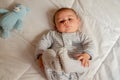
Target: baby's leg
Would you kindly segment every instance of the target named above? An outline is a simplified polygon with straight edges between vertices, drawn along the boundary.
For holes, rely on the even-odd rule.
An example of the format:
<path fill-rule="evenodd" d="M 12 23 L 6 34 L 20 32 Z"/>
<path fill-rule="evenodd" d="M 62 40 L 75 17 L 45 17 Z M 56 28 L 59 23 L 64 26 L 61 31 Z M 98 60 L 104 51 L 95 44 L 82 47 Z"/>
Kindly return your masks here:
<path fill-rule="evenodd" d="M 57 56 L 55 51 L 51 49 L 49 49 L 44 52 L 42 57 L 44 66 L 45 68 L 45 73 L 48 80 L 53 80 L 52 77 L 52 72 L 55 71 L 59 71 L 57 72 L 61 71 L 61 66 L 59 62 L 59 59 L 55 56 Z"/>
<path fill-rule="evenodd" d="M 48 68 L 56 71 L 61 71 L 61 66 L 59 62 L 59 59 L 58 59 L 55 51 L 51 49 L 48 49 L 48 50 L 44 52 L 42 57 L 44 65 Z"/>
<path fill-rule="evenodd" d="M 60 59 L 63 69 L 66 73 L 75 72 L 83 73 L 84 71 L 84 67 L 82 66 L 80 61 L 76 60 L 73 59 L 68 56 L 68 53 L 66 48 L 61 48 L 59 52 L 58 53 L 58 54 L 60 58 Z"/>

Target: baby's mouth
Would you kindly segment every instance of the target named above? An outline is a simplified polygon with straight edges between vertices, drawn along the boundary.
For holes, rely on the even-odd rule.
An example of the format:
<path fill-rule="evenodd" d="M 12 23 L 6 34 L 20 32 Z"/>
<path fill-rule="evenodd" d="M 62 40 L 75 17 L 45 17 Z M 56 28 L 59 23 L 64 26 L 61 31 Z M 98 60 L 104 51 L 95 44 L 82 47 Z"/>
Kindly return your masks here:
<path fill-rule="evenodd" d="M 65 28 L 70 28 L 70 26 L 65 26 Z"/>
<path fill-rule="evenodd" d="M 70 26 L 66 26 L 65 29 L 65 31 L 69 31 L 70 30 Z"/>

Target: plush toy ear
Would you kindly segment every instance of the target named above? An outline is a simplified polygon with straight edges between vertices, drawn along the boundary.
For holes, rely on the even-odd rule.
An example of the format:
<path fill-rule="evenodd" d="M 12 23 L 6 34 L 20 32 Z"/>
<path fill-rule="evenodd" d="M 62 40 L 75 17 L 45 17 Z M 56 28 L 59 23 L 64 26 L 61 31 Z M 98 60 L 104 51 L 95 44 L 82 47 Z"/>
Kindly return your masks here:
<path fill-rule="evenodd" d="M 16 4 L 16 7 L 18 7 L 22 5 L 23 4 Z"/>
<path fill-rule="evenodd" d="M 16 4 L 16 7 L 22 6 L 22 4 Z M 29 12 L 30 10 L 31 9 L 26 7 L 26 11 Z"/>

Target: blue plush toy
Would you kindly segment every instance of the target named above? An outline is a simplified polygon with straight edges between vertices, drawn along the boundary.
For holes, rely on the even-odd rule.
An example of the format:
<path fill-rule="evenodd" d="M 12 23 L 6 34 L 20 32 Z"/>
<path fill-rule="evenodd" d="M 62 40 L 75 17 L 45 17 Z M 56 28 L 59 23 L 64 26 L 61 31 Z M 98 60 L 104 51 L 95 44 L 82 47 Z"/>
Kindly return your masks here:
<path fill-rule="evenodd" d="M 12 11 L 9 11 L 5 9 L 0 9 L 0 13 L 4 15 L 1 17 L 0 18 L 0 29 L 1 27 L 2 31 L 1 33 L 3 34 L 1 34 L 2 38 L 8 38 L 10 34 L 10 31 L 14 29 L 20 30 L 22 27 L 22 18 L 26 15 L 29 10 L 28 8 L 20 4 L 17 4 Z"/>

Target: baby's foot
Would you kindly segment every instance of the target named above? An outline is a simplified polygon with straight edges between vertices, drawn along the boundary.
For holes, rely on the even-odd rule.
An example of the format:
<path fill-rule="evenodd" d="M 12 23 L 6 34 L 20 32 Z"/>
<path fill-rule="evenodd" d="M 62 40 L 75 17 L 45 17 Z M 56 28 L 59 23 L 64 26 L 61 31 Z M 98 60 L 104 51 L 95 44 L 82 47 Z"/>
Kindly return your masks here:
<path fill-rule="evenodd" d="M 56 52 L 54 50 L 50 49 L 48 49 L 48 51 L 47 49 L 45 53 L 52 58 L 55 58 L 56 56 Z"/>

